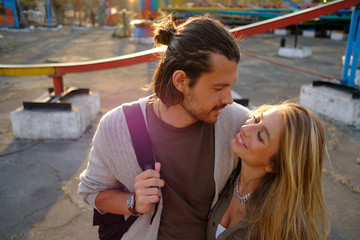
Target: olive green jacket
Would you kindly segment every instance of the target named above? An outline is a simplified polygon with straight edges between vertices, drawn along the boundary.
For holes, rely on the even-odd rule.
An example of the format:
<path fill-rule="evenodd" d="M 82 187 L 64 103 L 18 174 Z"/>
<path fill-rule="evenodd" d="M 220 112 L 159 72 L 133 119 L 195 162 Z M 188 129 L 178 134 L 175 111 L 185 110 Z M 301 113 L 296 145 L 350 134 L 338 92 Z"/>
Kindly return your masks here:
<path fill-rule="evenodd" d="M 207 240 L 248 240 L 249 236 L 248 226 L 245 220 L 246 218 L 242 220 L 235 226 L 231 228 L 227 229 L 219 235 L 217 239 L 216 238 L 216 231 L 221 220 L 227 208 L 228 207 L 233 196 L 234 183 L 240 171 L 241 166 L 238 166 L 231 174 L 227 183 L 220 196 L 219 200 L 214 207 L 211 212 L 209 216 L 207 235 Z"/>

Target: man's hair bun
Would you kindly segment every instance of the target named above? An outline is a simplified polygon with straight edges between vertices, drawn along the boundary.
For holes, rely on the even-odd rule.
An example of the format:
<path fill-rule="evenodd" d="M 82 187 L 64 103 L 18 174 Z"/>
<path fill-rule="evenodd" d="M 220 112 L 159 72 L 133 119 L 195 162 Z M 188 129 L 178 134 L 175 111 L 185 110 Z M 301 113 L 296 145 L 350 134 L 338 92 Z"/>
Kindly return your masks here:
<path fill-rule="evenodd" d="M 170 45 L 171 42 L 176 32 L 176 28 L 175 24 L 172 19 L 172 16 L 170 15 L 168 16 L 166 16 L 164 20 L 162 22 L 158 23 L 154 23 L 153 28 L 154 26 L 154 40 L 156 44 L 169 45 Z"/>

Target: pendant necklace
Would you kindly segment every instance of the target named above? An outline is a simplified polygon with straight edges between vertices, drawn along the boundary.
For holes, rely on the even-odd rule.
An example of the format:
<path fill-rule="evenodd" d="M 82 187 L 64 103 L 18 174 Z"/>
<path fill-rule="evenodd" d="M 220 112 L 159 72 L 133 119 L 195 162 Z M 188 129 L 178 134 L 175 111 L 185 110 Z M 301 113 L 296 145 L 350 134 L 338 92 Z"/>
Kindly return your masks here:
<path fill-rule="evenodd" d="M 250 192 L 247 194 L 243 196 L 240 196 L 239 191 L 238 184 L 240 177 L 240 173 L 237 178 L 236 182 L 234 186 L 234 191 L 237 199 L 241 204 L 245 204 L 245 202 L 249 199 L 252 192 Z"/>

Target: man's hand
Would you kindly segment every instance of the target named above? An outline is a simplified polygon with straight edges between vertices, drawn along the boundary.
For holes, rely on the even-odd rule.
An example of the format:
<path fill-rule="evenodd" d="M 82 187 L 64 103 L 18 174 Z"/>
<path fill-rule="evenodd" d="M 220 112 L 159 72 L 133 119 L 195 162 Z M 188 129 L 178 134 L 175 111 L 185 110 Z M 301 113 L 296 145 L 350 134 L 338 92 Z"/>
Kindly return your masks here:
<path fill-rule="evenodd" d="M 158 161 L 155 164 L 155 170 L 151 169 L 147 170 L 136 176 L 134 188 L 135 188 L 135 198 L 136 196 L 135 202 L 136 202 L 135 206 L 135 210 L 140 213 L 144 213 L 148 212 L 151 208 L 152 204 L 159 202 L 161 193 L 160 188 L 164 186 L 164 181 L 160 177 L 160 173 L 161 165 Z"/>

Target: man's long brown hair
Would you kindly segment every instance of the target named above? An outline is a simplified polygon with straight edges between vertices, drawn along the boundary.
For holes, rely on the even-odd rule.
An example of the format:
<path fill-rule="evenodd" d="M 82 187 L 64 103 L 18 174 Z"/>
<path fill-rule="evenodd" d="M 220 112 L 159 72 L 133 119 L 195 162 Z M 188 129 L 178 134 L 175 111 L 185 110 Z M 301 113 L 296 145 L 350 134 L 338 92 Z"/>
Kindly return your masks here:
<path fill-rule="evenodd" d="M 189 18 L 186 22 L 176 25 L 171 15 L 163 15 L 158 22 L 154 24 L 154 40 L 157 45 L 168 45 L 167 49 L 164 53 L 154 74 L 152 83 L 154 91 L 157 97 L 168 107 L 175 105 L 183 101 L 183 94 L 177 90 L 173 84 L 172 79 L 173 73 L 177 70 L 183 70 L 190 79 L 190 87 L 194 85 L 202 73 L 207 73 L 211 72 L 213 68 L 210 59 L 212 53 L 216 53 L 224 55 L 227 59 L 232 60 L 238 63 L 240 59 L 240 52 L 236 41 L 230 32 L 226 30 L 222 24 L 218 21 L 206 16 L 201 16 Z"/>

